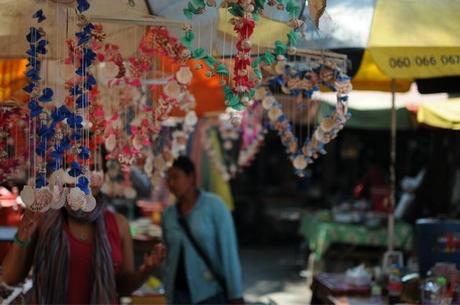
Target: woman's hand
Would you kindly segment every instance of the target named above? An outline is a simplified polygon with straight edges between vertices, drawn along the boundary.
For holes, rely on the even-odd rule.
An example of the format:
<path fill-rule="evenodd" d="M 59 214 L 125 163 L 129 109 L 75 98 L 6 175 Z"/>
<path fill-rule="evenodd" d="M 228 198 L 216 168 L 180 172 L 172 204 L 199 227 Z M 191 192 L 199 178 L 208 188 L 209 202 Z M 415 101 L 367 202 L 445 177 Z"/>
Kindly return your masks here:
<path fill-rule="evenodd" d="M 33 212 L 29 210 L 26 210 L 24 214 L 18 227 L 18 238 L 22 241 L 26 242 L 31 240 L 32 237 L 35 233 L 36 232 L 40 222 L 43 214 L 41 213 Z"/>
<path fill-rule="evenodd" d="M 153 250 L 152 250 L 150 254 L 145 254 L 144 257 L 144 263 L 140 266 L 139 271 L 146 274 L 153 270 L 154 269 L 160 267 L 164 260 L 166 256 L 166 249 L 162 243 L 155 245 Z"/>

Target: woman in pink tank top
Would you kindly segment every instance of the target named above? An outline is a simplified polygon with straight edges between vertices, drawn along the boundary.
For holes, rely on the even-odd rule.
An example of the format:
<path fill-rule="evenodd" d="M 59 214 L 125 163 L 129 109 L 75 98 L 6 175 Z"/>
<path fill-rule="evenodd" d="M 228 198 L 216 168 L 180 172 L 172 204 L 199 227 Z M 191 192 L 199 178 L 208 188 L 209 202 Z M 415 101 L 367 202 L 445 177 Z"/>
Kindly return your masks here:
<path fill-rule="evenodd" d="M 117 304 L 119 294 L 129 294 L 140 286 L 146 279 L 151 270 L 159 266 L 164 258 L 164 250 L 160 246 L 144 257 L 144 262 L 136 271 L 134 264 L 133 245 L 128 222 L 123 216 L 107 210 L 102 200 L 98 200 L 96 207 L 92 212 L 75 211 L 67 207 L 57 210 L 51 210 L 43 215 L 27 211 L 22 219 L 13 245 L 3 262 L 3 278 L 6 283 L 12 285 L 24 280 L 33 264 L 34 267 L 33 278 L 35 294 L 35 303 L 40 304 Z M 98 190 L 93 190 L 93 194 Z"/>

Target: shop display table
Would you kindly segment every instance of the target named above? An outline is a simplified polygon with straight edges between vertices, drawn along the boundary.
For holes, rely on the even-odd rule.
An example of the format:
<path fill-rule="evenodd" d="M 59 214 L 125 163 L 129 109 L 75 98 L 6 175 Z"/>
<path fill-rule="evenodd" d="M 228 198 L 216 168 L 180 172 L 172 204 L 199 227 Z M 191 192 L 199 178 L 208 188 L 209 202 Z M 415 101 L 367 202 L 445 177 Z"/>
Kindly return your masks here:
<path fill-rule="evenodd" d="M 345 274 L 341 273 L 320 273 L 313 278 L 312 289 L 312 299 L 311 304 L 344 305 L 376 305 L 385 304 L 383 298 L 371 298 L 371 286 L 354 286 L 346 283 L 345 278 Z"/>
<path fill-rule="evenodd" d="M 386 247 L 388 240 L 387 227 L 369 228 L 361 224 L 350 224 L 334 222 L 323 213 L 315 213 L 311 214 L 305 214 L 302 218 L 299 232 L 308 242 L 309 248 L 312 252 L 316 260 L 320 260 L 324 255 L 332 244 L 337 243 L 356 246 L 367 246 Z M 410 250 L 412 246 L 413 234 L 413 230 L 410 225 L 402 222 L 395 223 L 395 247 L 405 250 Z"/>
<path fill-rule="evenodd" d="M 154 305 L 165 305 L 167 304 L 166 299 L 164 295 L 156 295 L 152 294 L 153 295 L 134 296 L 131 297 L 132 301 L 132 303 L 130 304 L 137 305 L 145 304 Z"/>
<path fill-rule="evenodd" d="M 341 273 L 321 273 L 313 277 L 312 290 L 312 304 L 333 304 L 333 299 L 330 297 L 349 296 L 357 296 L 366 297 L 370 296 L 371 290 L 371 286 L 364 286 L 360 287 L 356 286 L 351 286 L 345 282 L 345 274 Z"/>

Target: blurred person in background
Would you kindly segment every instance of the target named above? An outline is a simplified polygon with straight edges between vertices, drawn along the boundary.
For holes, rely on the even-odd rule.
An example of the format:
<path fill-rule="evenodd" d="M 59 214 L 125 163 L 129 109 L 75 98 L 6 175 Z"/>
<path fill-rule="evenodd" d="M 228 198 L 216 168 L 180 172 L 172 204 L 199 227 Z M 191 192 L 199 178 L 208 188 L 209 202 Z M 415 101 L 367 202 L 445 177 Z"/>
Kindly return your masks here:
<path fill-rule="evenodd" d="M 163 236 L 167 251 L 165 277 L 166 295 L 170 304 L 244 304 L 241 269 L 234 226 L 231 214 L 223 202 L 218 196 L 201 190 L 197 187 L 195 167 L 192 161 L 186 157 L 179 157 L 168 172 L 167 183 L 170 190 L 176 197 L 177 202 L 165 210 L 162 221 Z"/>

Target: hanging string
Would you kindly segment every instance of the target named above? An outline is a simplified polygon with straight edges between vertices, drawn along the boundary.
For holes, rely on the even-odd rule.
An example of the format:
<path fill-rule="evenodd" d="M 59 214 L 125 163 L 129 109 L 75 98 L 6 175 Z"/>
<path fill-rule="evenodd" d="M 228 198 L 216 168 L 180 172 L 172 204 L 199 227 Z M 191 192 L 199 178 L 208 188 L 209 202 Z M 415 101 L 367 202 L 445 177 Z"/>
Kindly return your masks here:
<path fill-rule="evenodd" d="M 198 47 L 201 47 L 201 21 L 198 21 Z"/>
<path fill-rule="evenodd" d="M 225 58 L 227 54 L 226 53 L 226 32 L 224 29 L 223 38 L 223 42 L 222 59 L 222 63 L 226 64 L 225 63 Z M 228 10 L 225 10 L 225 20 L 227 23 L 228 19 Z M 225 75 L 221 75 L 221 81 L 223 84 L 225 76 Z"/>
<path fill-rule="evenodd" d="M 213 53 L 213 37 L 214 21 L 209 28 L 210 30 L 210 36 L 209 49 L 209 53 L 212 57 Z"/>
<path fill-rule="evenodd" d="M 230 48 L 230 52 L 232 56 L 231 57 L 234 65 L 234 62 L 235 64 L 233 57 L 234 57 L 233 53 L 234 45 L 234 35 L 232 34 L 230 34 L 231 38 Z M 228 84 L 229 87 L 231 85 L 231 81 L 233 77 L 234 69 L 229 69 Z"/>

